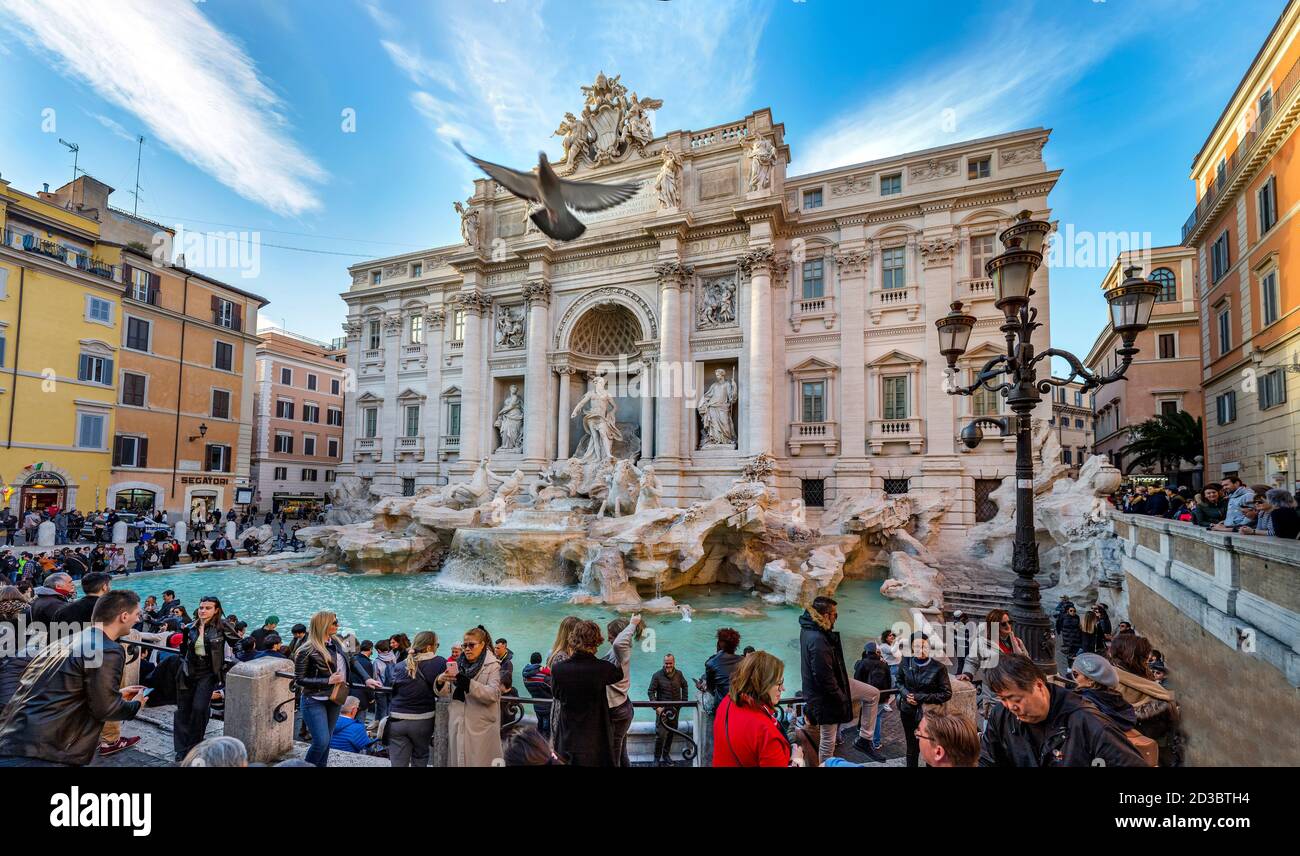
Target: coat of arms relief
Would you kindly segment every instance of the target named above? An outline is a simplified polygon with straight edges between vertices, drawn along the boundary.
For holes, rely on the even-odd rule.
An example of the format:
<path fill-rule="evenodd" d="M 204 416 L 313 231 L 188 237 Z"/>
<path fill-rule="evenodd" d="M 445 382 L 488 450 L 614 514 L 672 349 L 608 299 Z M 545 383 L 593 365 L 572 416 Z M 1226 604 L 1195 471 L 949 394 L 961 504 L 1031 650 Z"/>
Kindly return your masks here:
<path fill-rule="evenodd" d="M 554 135 L 561 137 L 564 150 L 560 174 L 571 175 L 580 165 L 599 166 L 620 161 L 636 149 L 643 157 L 654 136 L 650 113 L 663 105 L 662 99 L 640 98 L 620 83 L 621 74 L 608 78 L 601 72 L 591 86 L 582 86 L 586 101 L 580 115 L 568 112 Z"/>

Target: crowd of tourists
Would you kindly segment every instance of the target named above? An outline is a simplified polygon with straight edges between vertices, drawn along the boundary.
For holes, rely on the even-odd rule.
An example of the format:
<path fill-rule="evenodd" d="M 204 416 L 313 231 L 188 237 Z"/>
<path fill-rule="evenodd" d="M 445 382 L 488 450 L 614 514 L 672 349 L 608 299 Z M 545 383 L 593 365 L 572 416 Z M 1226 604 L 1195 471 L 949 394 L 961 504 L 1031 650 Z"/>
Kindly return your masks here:
<path fill-rule="evenodd" d="M 870 762 L 882 762 L 881 727 L 888 714 L 902 726 L 907 766 L 1142 766 L 1181 764 L 1178 712 L 1163 655 L 1123 620 L 1113 629 L 1106 607 L 1096 604 L 1083 622 L 1074 604 L 1063 600 L 1056 614 L 1057 674 L 1046 674 L 1028 655 L 1006 610 L 994 609 L 978 625 L 957 611 L 943 630 L 957 629 L 947 641 L 917 631 L 900 638 L 890 629 L 866 645 L 851 671 L 844 653 L 836 600 L 818 596 L 797 619 L 799 684 L 792 697 L 786 693 L 785 662 L 771 653 L 746 647 L 735 629 L 718 630 L 715 650 L 690 681 L 670 652 L 652 675 L 633 675 L 631 651 L 645 628 L 640 614 L 616 618 L 604 625 L 572 615 L 562 620 L 549 651 L 533 651 L 518 672 L 508 640 L 476 625 L 455 636 L 445 654 L 438 633 L 428 629 L 373 641 L 340 634 L 338 615 L 323 609 L 283 634 L 279 616 L 269 615 L 254 628 L 225 611 L 218 596 L 202 596 L 191 610 L 170 591 L 144 599 L 97 570 L 80 576 L 81 597 L 66 570 L 39 574 L 35 588 L 0 588 L 0 626 L 62 622 L 83 628 L 70 645 L 35 643 L 0 660 L 0 766 L 81 765 L 131 746 L 139 738 L 122 737 L 119 724 L 144 708 L 171 705 L 175 761 L 217 767 L 223 759 L 248 763 L 241 747 L 204 740 L 210 718 L 224 709 L 224 676 L 235 663 L 272 658 L 297 689 L 295 721 L 309 765 L 327 766 L 332 750 L 384 756 L 392 766 L 428 766 L 433 759 L 436 717 L 447 716 L 446 766 L 536 765 L 629 767 L 628 736 L 633 720 L 632 686 L 643 686 L 655 716 L 654 763 L 673 766 L 673 743 L 684 738 L 679 709 L 690 701 L 690 685 L 712 725 L 708 762 L 715 766 L 857 766 L 841 757 L 846 739 Z M 140 661 L 139 684 L 123 687 L 123 636 L 150 644 Z M 978 698 L 973 719 L 950 704 L 959 681 L 974 685 Z"/>
<path fill-rule="evenodd" d="M 1300 537 L 1300 517 L 1295 496 L 1287 489 L 1260 484 L 1249 486 L 1235 476 L 1229 475 L 1220 482 L 1207 483 L 1198 493 L 1187 487 L 1156 487 L 1132 486 L 1111 497 L 1111 502 L 1124 512 L 1172 519 L 1217 531 L 1228 531 L 1243 535 L 1276 537 L 1294 540 Z"/>

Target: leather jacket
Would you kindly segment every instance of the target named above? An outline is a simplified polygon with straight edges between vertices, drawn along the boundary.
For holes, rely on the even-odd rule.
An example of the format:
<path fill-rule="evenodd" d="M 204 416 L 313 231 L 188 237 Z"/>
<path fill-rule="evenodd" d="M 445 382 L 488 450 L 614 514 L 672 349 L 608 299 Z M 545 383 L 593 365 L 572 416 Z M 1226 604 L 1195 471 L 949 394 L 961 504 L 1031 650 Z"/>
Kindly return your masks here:
<path fill-rule="evenodd" d="M 204 663 L 220 680 L 226 670 L 225 649 L 227 642 L 236 650 L 241 640 L 234 628 L 226 619 L 222 618 L 220 622 L 207 625 L 204 635 L 204 659 L 200 660 L 194 649 L 200 624 L 197 620 L 182 629 L 183 639 L 178 653 L 182 660 L 181 679 L 193 677 L 196 672 L 204 671 Z"/>
<path fill-rule="evenodd" d="M 315 646 L 307 640 L 298 650 L 295 655 L 295 682 L 302 689 L 304 696 L 328 695 L 330 691 L 329 678 L 336 672 L 336 662 L 327 663 Z M 333 657 L 342 656 L 346 665 L 347 659 L 337 638 L 330 640 L 327 646 Z"/>
<path fill-rule="evenodd" d="M 30 757 L 64 764 L 82 766 L 90 763 L 96 752 L 103 722 L 133 719 L 141 708 L 140 701 L 123 701 L 119 691 L 126 657 L 122 646 L 105 636 L 101 628 L 92 627 L 66 640 L 47 646 L 31 660 L 13 697 L 0 715 L 0 755 Z"/>

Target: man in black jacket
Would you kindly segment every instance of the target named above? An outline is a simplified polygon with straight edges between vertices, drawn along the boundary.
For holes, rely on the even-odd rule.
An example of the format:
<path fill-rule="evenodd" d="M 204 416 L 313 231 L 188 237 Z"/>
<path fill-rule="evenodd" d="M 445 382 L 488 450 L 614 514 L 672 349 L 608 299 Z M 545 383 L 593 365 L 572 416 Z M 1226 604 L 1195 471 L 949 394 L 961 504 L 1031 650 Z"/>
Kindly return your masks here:
<path fill-rule="evenodd" d="M 838 615 L 836 601 L 826 596 L 818 596 L 800 618 L 800 657 L 802 692 L 805 703 L 805 713 L 818 730 L 819 748 L 819 763 L 833 757 L 840 724 L 852 720 L 854 694 L 847 671 L 839 633 L 832 630 Z M 857 747 L 875 761 L 883 761 L 871 745 L 870 736 L 878 708 L 879 694 L 875 688 L 858 683 L 863 704 L 859 743 Z"/>
<path fill-rule="evenodd" d="M 83 597 L 65 605 L 59 610 L 56 617 L 58 621 L 78 624 L 84 626 L 91 622 L 95 605 L 102 595 L 108 592 L 111 584 L 111 576 L 104 573 L 89 573 L 82 577 L 81 581 L 83 593 Z"/>
<path fill-rule="evenodd" d="M 58 615 L 70 602 L 75 591 L 75 587 L 70 576 L 62 572 L 56 572 L 49 575 L 43 584 L 34 589 L 34 598 L 29 606 L 28 621 L 32 624 L 46 625 L 61 620 Z"/>
<path fill-rule="evenodd" d="M 139 596 L 128 590 L 109 592 L 99 599 L 92 617 L 95 625 L 70 638 L 47 645 L 29 664 L 12 699 L 0 714 L 0 767 L 31 766 L 78 766 L 88 764 L 94 756 L 104 722 L 134 719 L 143 703 L 140 686 L 120 687 L 125 661 L 124 650 L 116 641 L 129 633 L 140 617 Z"/>
<path fill-rule="evenodd" d="M 653 675 L 647 691 L 647 698 L 651 701 L 685 701 L 688 697 L 688 689 L 685 677 L 675 666 L 675 656 L 670 653 L 664 656 L 663 668 Z M 672 766 L 671 749 L 674 734 L 670 729 L 677 729 L 680 707 L 675 705 L 656 708 L 655 766 Z"/>
<path fill-rule="evenodd" d="M 1089 701 L 1056 685 L 1049 685 L 1040 669 L 1027 657 L 1020 655 L 1004 656 L 997 665 L 985 671 L 985 682 L 1002 703 L 991 711 L 983 737 L 979 763 L 980 767 L 1076 767 L 1099 766 L 1146 767 L 1146 763 L 1120 730 Z"/>

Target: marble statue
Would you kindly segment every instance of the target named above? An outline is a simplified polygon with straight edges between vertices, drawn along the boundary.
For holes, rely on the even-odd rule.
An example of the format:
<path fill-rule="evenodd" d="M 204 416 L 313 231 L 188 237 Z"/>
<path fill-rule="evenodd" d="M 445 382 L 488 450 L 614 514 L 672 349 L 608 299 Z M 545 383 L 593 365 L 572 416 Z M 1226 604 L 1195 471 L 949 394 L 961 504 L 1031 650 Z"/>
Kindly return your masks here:
<path fill-rule="evenodd" d="M 701 419 L 701 432 L 700 449 L 736 448 L 736 433 L 731 411 L 738 399 L 738 391 L 733 370 L 730 380 L 723 369 L 716 369 L 715 379 L 696 407 Z"/>
<path fill-rule="evenodd" d="M 666 148 L 662 152 L 663 162 L 661 168 L 655 179 L 654 188 L 657 194 L 659 209 L 680 207 L 680 187 L 682 166 L 680 158 L 673 150 Z"/>
<path fill-rule="evenodd" d="M 654 139 L 654 133 L 649 115 L 649 111 L 658 109 L 663 106 L 663 100 L 647 98 L 639 99 L 634 91 L 627 103 L 627 110 L 624 127 L 626 135 L 637 147 L 642 149 Z"/>
<path fill-rule="evenodd" d="M 492 523 L 498 525 L 519 505 L 519 498 L 524 488 L 525 474 L 517 468 L 508 478 L 502 481 L 490 503 L 491 511 L 490 515 Z"/>
<path fill-rule="evenodd" d="M 496 322 L 496 345 L 498 349 L 507 350 L 514 350 L 523 348 L 525 343 L 525 334 L 522 307 L 499 306 Z"/>
<path fill-rule="evenodd" d="M 490 458 L 484 456 L 468 482 L 449 484 L 444 490 L 442 502 L 449 507 L 455 509 L 475 507 L 484 504 L 488 499 L 493 487 L 504 483 L 504 479 L 499 478 L 492 474 L 489 468 Z"/>
<path fill-rule="evenodd" d="M 494 426 L 499 430 L 501 443 L 497 451 L 521 451 L 523 442 L 523 427 L 524 421 L 523 400 L 518 394 L 518 386 L 512 384 L 494 422 Z"/>
<path fill-rule="evenodd" d="M 745 145 L 750 170 L 748 190 L 752 192 L 771 189 L 773 168 L 776 162 L 777 152 L 773 143 L 765 137 L 758 137 Z"/>
<path fill-rule="evenodd" d="M 697 328 L 701 330 L 734 325 L 736 321 L 736 282 L 733 274 L 704 280 L 700 287 L 697 320 Z"/>
<path fill-rule="evenodd" d="M 592 387 L 580 400 L 571 412 L 571 418 L 579 415 L 585 403 L 590 405 L 583 415 L 583 423 L 586 434 L 578 448 L 578 457 L 585 461 L 603 461 L 612 457 L 614 442 L 623 438 L 616 424 L 616 400 L 606 389 L 606 383 L 603 375 L 597 375 L 592 382 Z"/>
<path fill-rule="evenodd" d="M 641 478 L 636 500 L 635 513 L 639 514 L 644 511 L 660 508 L 662 491 L 654 470 L 653 464 L 646 464 L 641 473 Z"/>
<path fill-rule="evenodd" d="M 480 215 L 477 209 L 468 208 L 458 201 L 453 203 L 455 209 L 461 218 L 461 232 L 463 240 L 471 249 L 478 250 L 480 237 L 479 220 Z"/>
<path fill-rule="evenodd" d="M 581 120 L 567 111 L 564 119 L 553 135 L 562 137 L 563 159 L 566 173 L 572 173 L 576 168 L 580 159 L 589 152 L 593 137 L 589 123 L 589 110 L 584 108 Z"/>
<path fill-rule="evenodd" d="M 630 460 L 620 459 L 614 466 L 612 471 L 606 477 L 607 492 L 597 512 L 597 517 L 603 517 L 607 509 L 611 512 L 611 516 L 618 517 L 635 512 L 640 483 L 641 473 Z"/>

